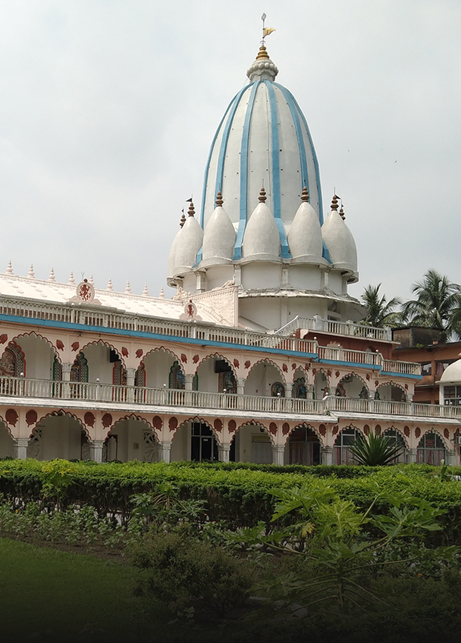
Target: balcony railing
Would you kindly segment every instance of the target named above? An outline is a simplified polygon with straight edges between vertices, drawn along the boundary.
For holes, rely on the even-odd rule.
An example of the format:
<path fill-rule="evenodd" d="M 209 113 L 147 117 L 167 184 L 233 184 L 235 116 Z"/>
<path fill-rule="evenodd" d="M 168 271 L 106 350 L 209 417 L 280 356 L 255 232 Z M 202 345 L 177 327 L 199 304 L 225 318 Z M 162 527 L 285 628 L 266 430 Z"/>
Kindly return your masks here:
<path fill-rule="evenodd" d="M 334 320 L 326 320 L 318 316 L 311 318 L 304 318 L 297 316 L 283 327 L 276 331 L 276 334 L 287 335 L 291 334 L 301 329 L 337 335 L 350 336 L 366 339 L 382 341 L 392 341 L 392 332 L 390 328 L 380 328 L 361 324 L 357 324 L 351 321 L 346 322 Z"/>
<path fill-rule="evenodd" d="M 164 388 L 160 389 L 92 383 L 55 381 L 9 377 L 0 377 L 0 397 L 13 398 L 59 399 L 73 401 L 84 401 L 123 404 L 129 406 L 145 405 L 155 407 L 166 406 L 178 409 L 182 407 L 191 407 L 203 410 L 227 409 L 248 412 L 311 414 L 322 415 L 332 412 L 344 412 L 380 415 L 390 415 L 441 418 L 461 418 L 461 406 L 445 406 L 329 396 L 321 400 L 260 396 L 170 389 Z"/>

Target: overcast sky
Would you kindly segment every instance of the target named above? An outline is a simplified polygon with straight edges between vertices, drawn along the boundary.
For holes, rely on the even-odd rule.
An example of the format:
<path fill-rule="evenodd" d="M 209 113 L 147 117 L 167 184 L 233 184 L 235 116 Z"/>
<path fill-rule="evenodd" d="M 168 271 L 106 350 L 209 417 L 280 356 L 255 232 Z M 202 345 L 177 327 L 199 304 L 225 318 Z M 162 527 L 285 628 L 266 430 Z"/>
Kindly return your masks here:
<path fill-rule="evenodd" d="M 11 258 L 15 274 L 26 275 L 32 262 L 37 278 L 47 279 L 53 266 L 58 281 L 67 282 L 71 269 L 77 279 L 93 275 L 96 287 L 105 288 L 110 276 L 116 290 L 124 290 L 128 279 L 134 292 L 141 293 L 145 282 L 154 297 L 163 285 L 168 297 L 175 292 L 166 286 L 168 252 L 187 198 L 193 195 L 198 210 L 201 198 L 204 168 L 213 135 L 231 98 L 247 82 L 246 73 L 259 48 L 262 12 L 267 14 L 266 25 L 277 29 L 267 40 L 268 52 L 280 71 L 277 81 L 292 91 L 307 119 L 319 160 L 324 203 L 329 205 L 334 188 L 343 199 L 347 222 L 357 241 L 360 281 L 349 292 L 358 298 L 366 285 L 381 283 L 385 295 L 410 298 L 412 285 L 431 267 L 461 284 L 461 232 L 460 199 L 461 165 L 461 2 L 457 0 L 268 0 L 264 3 L 248 0 L 0 0 L 0 195 L 2 246 L 1 272 Z"/>

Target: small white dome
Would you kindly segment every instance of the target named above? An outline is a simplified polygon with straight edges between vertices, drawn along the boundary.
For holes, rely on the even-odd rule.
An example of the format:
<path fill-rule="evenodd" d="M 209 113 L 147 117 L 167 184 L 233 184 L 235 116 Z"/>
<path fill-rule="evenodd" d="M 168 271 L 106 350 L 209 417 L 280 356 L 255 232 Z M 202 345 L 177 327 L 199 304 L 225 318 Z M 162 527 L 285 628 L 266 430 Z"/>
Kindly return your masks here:
<path fill-rule="evenodd" d="M 297 211 L 287 237 L 291 256 L 296 263 L 326 263 L 322 256 L 323 243 L 320 222 L 317 214 L 311 205 L 307 201 L 308 197 L 306 188 L 304 188 L 302 197 L 303 201 Z"/>
<path fill-rule="evenodd" d="M 218 192 L 217 205 L 209 220 L 203 236 L 203 243 L 202 260 L 200 266 L 205 267 L 212 265 L 224 264 L 231 263 L 234 251 L 234 246 L 236 238 L 236 233 L 229 217 L 222 206 L 222 197 Z"/>
<path fill-rule="evenodd" d="M 445 370 L 442 375 L 440 379 L 440 383 L 450 383 L 452 382 L 457 383 L 461 383 L 461 358 L 455 362 L 449 365 Z"/>
<path fill-rule="evenodd" d="M 176 252 L 176 248 L 179 237 L 183 229 L 180 229 L 175 236 L 172 243 L 169 254 L 168 263 L 168 276 L 171 277 L 173 276 L 176 264 L 175 260 Z"/>
<path fill-rule="evenodd" d="M 349 229 L 341 216 L 337 211 L 337 197 L 333 197 L 332 209 L 321 229 L 324 241 L 328 249 L 331 261 L 334 267 L 341 270 L 349 271 L 355 274 L 357 273 L 357 251 L 355 241 Z"/>
<path fill-rule="evenodd" d="M 263 261 L 276 261 L 280 260 L 280 253 L 281 247 L 279 231 L 273 215 L 269 208 L 265 203 L 265 192 L 262 188 L 260 195 L 260 202 L 253 212 L 247 224 L 243 240 L 243 259 L 246 261 L 250 260 Z"/>
<path fill-rule="evenodd" d="M 194 217 L 194 212 L 193 203 L 189 209 L 189 214 L 182 228 L 173 242 L 175 245 L 175 254 L 173 276 L 177 276 L 189 271 L 195 264 L 197 260 L 197 254 L 202 247 L 203 239 L 203 231 L 201 227 Z"/>

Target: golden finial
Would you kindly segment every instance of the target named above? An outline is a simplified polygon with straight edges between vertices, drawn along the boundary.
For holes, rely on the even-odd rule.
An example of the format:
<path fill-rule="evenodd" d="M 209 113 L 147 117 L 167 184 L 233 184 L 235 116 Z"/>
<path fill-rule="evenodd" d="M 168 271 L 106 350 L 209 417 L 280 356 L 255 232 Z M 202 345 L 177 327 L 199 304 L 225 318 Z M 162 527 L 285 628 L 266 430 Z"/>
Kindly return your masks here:
<path fill-rule="evenodd" d="M 215 201 L 216 207 L 222 207 L 223 203 L 223 200 L 221 191 L 218 191 L 216 198 L 216 203 Z"/>
<path fill-rule="evenodd" d="M 306 186 L 304 186 L 302 191 L 302 195 L 301 198 L 302 202 L 308 202 L 309 200 L 309 196 L 308 191 Z"/>
<path fill-rule="evenodd" d="M 265 203 L 266 201 L 266 193 L 264 187 L 262 187 L 260 193 L 259 198 L 259 202 L 261 203 Z"/>

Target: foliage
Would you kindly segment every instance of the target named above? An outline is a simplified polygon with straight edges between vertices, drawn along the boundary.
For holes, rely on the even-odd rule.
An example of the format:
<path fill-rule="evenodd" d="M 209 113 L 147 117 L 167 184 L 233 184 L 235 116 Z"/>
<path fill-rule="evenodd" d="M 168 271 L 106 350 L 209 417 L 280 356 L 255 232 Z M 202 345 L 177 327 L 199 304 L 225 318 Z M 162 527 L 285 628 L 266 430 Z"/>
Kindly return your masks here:
<path fill-rule="evenodd" d="M 191 537 L 188 529 L 183 527 L 168 533 L 151 532 L 147 537 L 134 545 L 132 552 L 132 564 L 147 571 L 139 585 L 139 592 L 151 595 L 157 600 L 165 602 L 172 611 L 183 616 L 191 616 L 196 607 L 206 610 L 211 610 L 222 616 L 229 608 L 242 603 L 246 598 L 253 581 L 251 567 L 248 561 L 233 556 L 221 547 L 214 546 Z"/>
<path fill-rule="evenodd" d="M 382 435 L 376 435 L 371 433 L 367 436 L 360 435 L 353 444 L 349 448 L 354 458 L 358 464 L 369 466 L 382 466 L 390 464 L 402 453 L 403 447 L 396 445 L 392 438 Z"/>
<path fill-rule="evenodd" d="M 455 311 L 459 311 L 461 304 L 461 289 L 459 284 L 451 283 L 445 275 L 444 277 L 431 268 L 424 276 L 422 281 L 413 284 L 412 291 L 417 297 L 407 302 L 403 307 L 403 316 L 407 323 L 441 330 L 441 341 L 446 341 L 457 327 L 457 321 L 460 313 L 454 318 Z"/>
<path fill-rule="evenodd" d="M 320 483 L 315 487 L 302 487 L 273 492 L 279 500 L 273 518 L 273 522 L 288 514 L 295 513 L 297 520 L 295 524 L 281 530 L 276 530 L 270 539 L 262 530 L 242 530 L 233 537 L 253 546 L 258 543 L 284 555 L 299 557 L 299 561 L 292 570 L 272 577 L 259 584 L 257 589 L 273 600 L 281 601 L 286 606 L 296 602 L 308 607 L 325 602 L 334 602 L 341 608 L 352 606 L 359 608 L 367 603 L 380 603 L 384 601 L 372 582 L 387 564 L 404 572 L 409 563 L 414 564 L 421 560 L 420 549 L 414 542 L 426 533 L 442 530 L 438 520 L 444 512 L 424 500 L 412 497 L 405 492 L 384 494 L 390 507 L 386 515 L 372 514 L 377 497 L 366 510 L 360 510 L 349 500 L 340 499 L 330 484 Z M 439 548 L 434 558 L 436 567 L 441 560 L 458 563 L 460 551 L 458 547 Z M 400 545 L 406 539 L 413 539 L 413 548 L 405 550 Z M 401 557 L 402 549 L 406 555 Z"/>
<path fill-rule="evenodd" d="M 394 310 L 398 306 L 402 303 L 400 298 L 395 297 L 387 302 L 385 294 L 380 298 L 379 291 L 381 284 L 377 286 L 370 285 L 365 288 L 361 298 L 363 303 L 367 309 L 367 315 L 361 323 L 367 324 L 371 326 L 381 328 L 385 326 L 393 327 L 400 323 L 400 314 Z"/>

